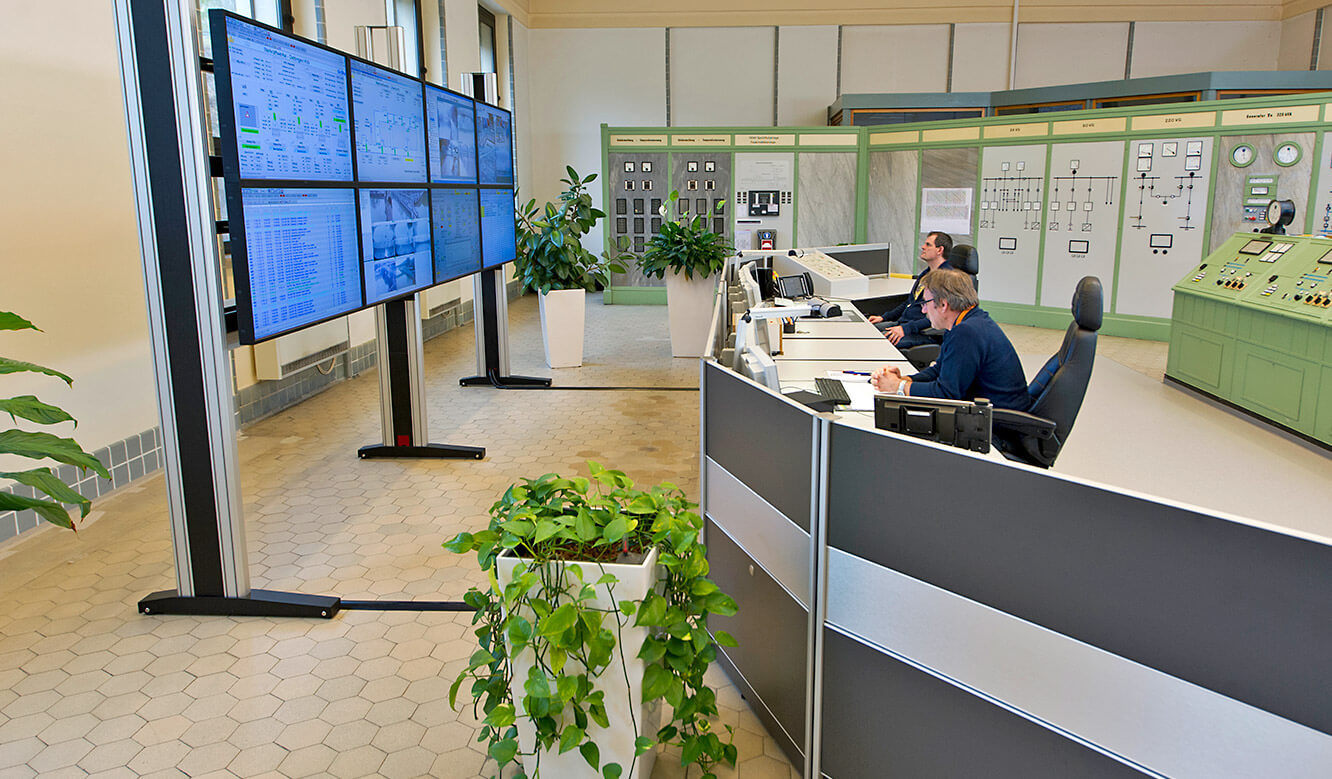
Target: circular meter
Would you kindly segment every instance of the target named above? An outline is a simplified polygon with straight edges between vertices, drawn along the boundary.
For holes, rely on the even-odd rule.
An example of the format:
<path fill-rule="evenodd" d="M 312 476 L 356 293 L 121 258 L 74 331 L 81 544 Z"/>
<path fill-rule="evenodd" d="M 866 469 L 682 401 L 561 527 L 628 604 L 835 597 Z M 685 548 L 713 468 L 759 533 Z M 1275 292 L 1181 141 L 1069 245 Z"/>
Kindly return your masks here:
<path fill-rule="evenodd" d="M 1274 152 L 1274 161 L 1279 165 L 1286 167 L 1292 166 L 1298 162 L 1302 155 L 1301 148 L 1296 144 L 1292 142 L 1286 142 L 1277 146 Z"/>
<path fill-rule="evenodd" d="M 1230 156 L 1231 163 L 1236 167 L 1245 167 L 1249 165 L 1254 161 L 1255 155 L 1253 147 L 1248 144 L 1239 144 L 1231 149 Z"/>
<path fill-rule="evenodd" d="M 1276 234 L 1285 234 L 1284 227 L 1293 221 L 1295 214 L 1295 205 L 1293 200 L 1271 200 L 1268 205 L 1266 211 L 1266 218 L 1270 231 Z"/>

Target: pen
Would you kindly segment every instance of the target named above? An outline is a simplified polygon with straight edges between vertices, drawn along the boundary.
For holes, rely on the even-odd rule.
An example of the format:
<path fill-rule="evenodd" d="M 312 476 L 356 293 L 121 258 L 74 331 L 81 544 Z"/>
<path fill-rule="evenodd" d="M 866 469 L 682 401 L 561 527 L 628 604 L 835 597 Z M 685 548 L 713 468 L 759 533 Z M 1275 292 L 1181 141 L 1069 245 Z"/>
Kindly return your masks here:
<path fill-rule="evenodd" d="M 866 376 L 872 375 L 869 372 L 852 370 L 841 371 L 845 374 L 851 375 Z"/>

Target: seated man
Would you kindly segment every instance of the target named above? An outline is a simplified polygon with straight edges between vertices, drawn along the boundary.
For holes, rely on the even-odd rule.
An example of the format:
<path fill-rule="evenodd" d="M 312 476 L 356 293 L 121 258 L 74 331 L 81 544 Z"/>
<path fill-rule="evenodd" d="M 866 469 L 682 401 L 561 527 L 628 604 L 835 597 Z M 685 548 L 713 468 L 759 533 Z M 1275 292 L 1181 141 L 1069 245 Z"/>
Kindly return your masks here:
<path fill-rule="evenodd" d="M 894 309 L 884 313 L 882 317 L 870 316 L 867 320 L 876 325 L 892 343 L 902 350 L 932 341 L 919 333 L 931 325 L 921 309 L 921 282 L 931 271 L 952 267 L 946 259 L 953 246 L 953 241 L 947 233 L 936 231 L 929 233 L 921 247 L 920 258 L 928 267 L 916 279 L 906 300 Z"/>
<path fill-rule="evenodd" d="M 971 277 L 962 271 L 947 269 L 927 274 L 922 281 L 922 305 L 931 326 L 946 331 L 937 362 L 907 378 L 903 378 L 896 367 L 881 368 L 874 373 L 872 381 L 878 391 L 903 395 L 961 400 L 973 400 L 978 397 L 988 398 L 994 407 L 1026 411 L 1030 404 L 1025 377 L 1015 349 L 1000 328 L 987 313 L 977 307 L 978 299 Z"/>

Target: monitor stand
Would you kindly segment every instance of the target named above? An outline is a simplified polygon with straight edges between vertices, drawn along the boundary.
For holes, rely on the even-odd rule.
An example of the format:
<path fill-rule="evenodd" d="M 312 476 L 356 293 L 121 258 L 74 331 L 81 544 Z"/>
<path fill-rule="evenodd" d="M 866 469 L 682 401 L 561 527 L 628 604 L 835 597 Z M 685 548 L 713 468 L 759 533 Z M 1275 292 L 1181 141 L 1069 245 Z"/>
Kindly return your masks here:
<path fill-rule="evenodd" d="M 460 379 L 461 386 L 488 386 L 501 389 L 550 389 L 551 378 L 508 375 L 507 296 L 504 292 L 504 280 L 499 268 L 482 271 L 474 277 L 474 322 L 477 344 L 477 375 Z"/>

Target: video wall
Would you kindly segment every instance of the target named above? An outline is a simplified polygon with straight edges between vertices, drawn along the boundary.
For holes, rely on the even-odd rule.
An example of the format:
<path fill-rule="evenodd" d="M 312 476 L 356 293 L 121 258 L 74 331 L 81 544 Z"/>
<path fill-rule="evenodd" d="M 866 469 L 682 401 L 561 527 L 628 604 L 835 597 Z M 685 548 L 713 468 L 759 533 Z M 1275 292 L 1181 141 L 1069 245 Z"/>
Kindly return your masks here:
<path fill-rule="evenodd" d="M 219 110 L 221 143 L 241 343 L 252 344 L 514 260 L 516 253 L 511 113 L 221 10 L 212 10 L 210 20 Z"/>

